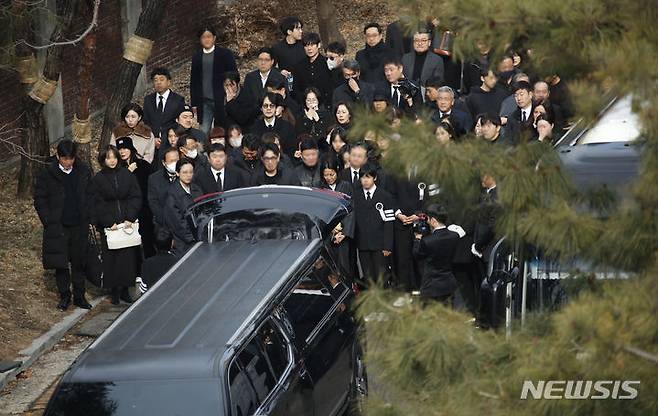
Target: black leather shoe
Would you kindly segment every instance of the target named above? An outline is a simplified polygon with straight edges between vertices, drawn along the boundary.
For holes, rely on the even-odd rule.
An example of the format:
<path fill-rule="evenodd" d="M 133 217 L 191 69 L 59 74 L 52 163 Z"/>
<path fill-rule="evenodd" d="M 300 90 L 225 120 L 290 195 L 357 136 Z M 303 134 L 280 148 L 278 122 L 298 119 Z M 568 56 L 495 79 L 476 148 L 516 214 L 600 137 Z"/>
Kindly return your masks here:
<path fill-rule="evenodd" d="M 71 302 L 71 298 L 70 295 L 68 296 L 61 296 L 58 304 L 57 307 L 60 311 L 66 311 L 68 308 Z"/>
<path fill-rule="evenodd" d="M 134 302 L 134 298 L 133 300 L 127 288 L 124 288 L 121 292 L 120 299 L 126 303 L 130 304 Z"/>
<path fill-rule="evenodd" d="M 92 305 L 86 300 L 84 296 L 83 296 L 79 298 L 74 298 L 73 303 L 76 306 L 83 309 L 91 309 Z"/>
<path fill-rule="evenodd" d="M 111 292 L 111 303 L 114 305 L 118 305 L 119 303 L 119 291 L 117 288 L 113 288 Z"/>

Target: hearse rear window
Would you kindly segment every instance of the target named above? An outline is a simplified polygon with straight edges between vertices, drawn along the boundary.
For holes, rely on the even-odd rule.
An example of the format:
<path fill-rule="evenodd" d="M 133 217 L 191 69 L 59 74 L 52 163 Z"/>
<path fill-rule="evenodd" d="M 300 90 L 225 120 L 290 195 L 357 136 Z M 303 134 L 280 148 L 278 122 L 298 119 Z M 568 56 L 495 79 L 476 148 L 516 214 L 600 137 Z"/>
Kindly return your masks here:
<path fill-rule="evenodd" d="M 86 383 L 65 383 L 60 387 L 46 416 L 87 416 L 91 415 L 114 416 L 153 416 L 170 415 L 191 416 L 195 415 L 204 416 L 221 412 L 222 406 L 220 400 L 221 390 L 217 380 L 159 380 L 157 381 L 130 381 Z"/>
<path fill-rule="evenodd" d="M 247 210 L 228 213 L 215 218 L 212 220 L 213 241 L 246 240 L 259 240 L 270 239 L 285 240 L 289 239 L 304 240 L 320 237 L 316 226 L 305 214 L 287 213 L 274 209 L 259 209 L 257 210 Z"/>

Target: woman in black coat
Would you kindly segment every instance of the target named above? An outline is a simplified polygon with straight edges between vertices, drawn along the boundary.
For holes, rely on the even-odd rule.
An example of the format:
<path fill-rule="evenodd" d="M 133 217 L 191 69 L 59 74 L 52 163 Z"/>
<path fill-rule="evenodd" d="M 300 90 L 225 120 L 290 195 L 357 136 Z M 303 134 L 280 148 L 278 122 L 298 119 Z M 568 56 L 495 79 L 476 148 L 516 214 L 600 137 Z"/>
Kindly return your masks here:
<path fill-rule="evenodd" d="M 174 243 L 172 252 L 177 256 L 182 256 L 195 243 L 196 239 L 187 219 L 185 213 L 188 207 L 193 204 L 195 199 L 203 195 L 202 191 L 192 180 L 194 173 L 194 165 L 187 159 L 182 159 L 177 162 L 176 169 L 178 180 L 173 183 L 169 190 L 164 214 L 167 227 L 172 231 Z"/>
<path fill-rule="evenodd" d="M 303 116 L 297 122 L 297 136 L 304 134 L 308 134 L 317 142 L 321 152 L 325 152 L 327 148 L 326 136 L 331 117 L 330 113 L 326 111 L 319 101 L 320 93 L 318 89 L 314 87 L 308 87 L 304 93 Z"/>
<path fill-rule="evenodd" d="M 120 157 L 120 165 L 128 169 L 137 179 L 142 196 L 142 206 L 138 215 L 139 223 L 139 229 L 142 239 L 142 246 L 144 257 L 147 258 L 155 255 L 155 244 L 154 237 L 153 216 L 148 203 L 148 178 L 152 170 L 150 163 L 140 157 L 134 146 L 131 137 L 121 137 L 116 140 L 116 146 L 119 151 Z M 142 257 L 139 255 L 138 264 L 138 270 L 141 270 L 141 263 Z"/>
<path fill-rule="evenodd" d="M 94 222 L 99 229 L 115 228 L 120 224 L 129 227 L 137 220 L 142 204 L 142 197 L 137 178 L 127 168 L 120 166 L 120 155 L 116 147 L 108 145 L 99 152 L 98 160 L 102 168 L 92 179 L 91 187 L 92 209 Z M 134 285 L 138 274 L 137 265 L 137 256 L 141 255 L 139 246 L 108 250 L 106 234 L 102 231 L 103 266 L 105 286 L 111 288 L 112 304 L 118 304 L 120 299 L 128 303 L 133 301 L 128 291 L 129 287 Z"/>

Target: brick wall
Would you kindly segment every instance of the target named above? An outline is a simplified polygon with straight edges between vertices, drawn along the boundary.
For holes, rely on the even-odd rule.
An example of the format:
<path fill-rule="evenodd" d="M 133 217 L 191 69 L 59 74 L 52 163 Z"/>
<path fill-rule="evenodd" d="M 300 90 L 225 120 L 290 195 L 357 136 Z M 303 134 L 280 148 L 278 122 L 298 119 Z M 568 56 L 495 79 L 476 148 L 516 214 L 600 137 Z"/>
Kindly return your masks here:
<path fill-rule="evenodd" d="M 197 44 L 196 33 L 198 27 L 203 20 L 217 16 L 217 0 L 170 0 L 150 59 L 147 64 L 147 74 L 154 66 L 166 66 L 172 69 L 189 61 Z M 113 87 L 112 83 L 122 59 L 122 22 L 120 0 L 103 0 L 99 10 L 99 20 L 97 30 L 97 46 L 93 76 L 94 88 L 91 101 L 91 112 L 100 109 L 108 99 Z M 20 115 L 22 101 L 24 94 L 16 74 L 8 71 L 0 70 L 0 91 L 3 91 L 3 98 L 0 102 L 0 138 L 8 138 L 18 125 L 4 126 Z M 63 58 L 62 83 L 65 119 L 67 127 L 73 117 L 77 103 L 78 92 L 77 77 L 78 66 L 82 46 L 69 46 L 64 51 Z M 75 23 L 78 34 L 86 28 L 90 18 L 82 16 Z"/>

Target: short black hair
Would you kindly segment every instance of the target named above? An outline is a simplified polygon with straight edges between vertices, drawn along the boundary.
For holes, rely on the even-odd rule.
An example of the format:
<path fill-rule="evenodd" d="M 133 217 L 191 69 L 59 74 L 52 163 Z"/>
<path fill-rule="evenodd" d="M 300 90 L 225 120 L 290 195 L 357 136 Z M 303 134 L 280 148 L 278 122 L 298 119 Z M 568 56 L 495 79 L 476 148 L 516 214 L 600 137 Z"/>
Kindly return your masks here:
<path fill-rule="evenodd" d="M 387 56 L 383 61 L 383 66 L 385 66 L 391 64 L 392 64 L 399 67 L 403 65 L 400 59 L 394 56 Z"/>
<path fill-rule="evenodd" d="M 120 113 L 121 119 L 122 120 L 124 120 L 128 112 L 132 110 L 136 112 L 140 118 L 143 118 L 143 110 L 141 106 L 139 104 L 135 103 L 129 103 L 122 108 Z"/>
<path fill-rule="evenodd" d="M 213 36 L 217 36 L 217 32 L 213 25 L 209 24 L 210 23 L 206 23 L 201 26 L 197 32 L 197 38 L 200 38 L 206 31 L 211 33 Z"/>
<path fill-rule="evenodd" d="M 275 60 L 275 58 L 271 47 L 262 47 L 258 49 L 256 56 L 258 57 L 260 54 L 265 53 L 269 55 L 270 59 Z"/>
<path fill-rule="evenodd" d="M 370 149 L 370 147 L 368 143 L 362 140 L 361 140 L 357 142 L 353 144 L 352 143 L 350 150 L 360 147 L 364 149 L 367 153 Z"/>
<path fill-rule="evenodd" d="M 175 170 L 179 174 L 182 167 L 188 164 L 192 165 L 194 168 L 194 163 L 190 160 L 186 158 L 182 158 L 177 161 Z"/>
<path fill-rule="evenodd" d="M 191 140 L 197 141 L 197 139 L 192 135 L 186 133 L 184 134 L 183 134 L 178 137 L 177 146 L 179 148 L 185 147 L 188 139 L 193 139 Z"/>
<path fill-rule="evenodd" d="M 226 153 L 226 149 L 224 145 L 220 143 L 213 143 L 208 146 L 207 154 L 209 155 L 214 152 L 222 152 Z"/>
<path fill-rule="evenodd" d="M 268 99 L 272 104 L 277 105 L 280 99 L 280 95 L 276 93 L 270 92 L 265 92 L 267 93 L 263 94 L 261 101 L 260 99 L 260 104 L 261 108 L 264 103 L 265 99 Z"/>
<path fill-rule="evenodd" d="M 479 67 L 479 70 L 480 76 L 484 78 L 484 77 L 488 76 L 489 72 L 492 72 L 498 79 L 498 75 L 491 69 L 488 66 L 484 65 L 481 67 Z"/>
<path fill-rule="evenodd" d="M 274 89 L 275 90 L 279 90 L 287 87 L 286 83 L 287 81 L 283 78 L 279 78 L 271 77 L 266 81 L 265 88 L 265 89 L 270 88 Z"/>
<path fill-rule="evenodd" d="M 445 85 L 445 84 L 442 77 L 430 77 L 425 83 L 425 88 L 433 88 L 437 89 Z"/>
<path fill-rule="evenodd" d="M 224 73 L 224 78 L 227 79 L 234 81 L 238 86 L 240 83 L 240 76 L 239 72 L 235 71 L 228 71 Z"/>
<path fill-rule="evenodd" d="M 295 16 L 288 16 L 281 19 L 279 28 L 281 32 L 286 37 L 288 30 L 292 31 L 299 25 L 303 27 L 303 23 L 299 17 Z"/>
<path fill-rule="evenodd" d="M 377 178 L 377 174 L 378 170 L 377 167 L 374 163 L 368 162 L 362 166 L 359 171 L 361 177 L 365 176 L 369 176 L 375 179 Z"/>
<path fill-rule="evenodd" d="M 170 153 L 174 153 L 178 154 L 178 148 L 176 147 L 169 147 L 163 152 L 162 153 L 161 160 L 164 161 L 166 160 L 166 155 Z"/>
<path fill-rule="evenodd" d="M 328 52 L 332 52 L 340 55 L 344 55 L 346 52 L 346 45 L 341 42 L 335 41 L 330 43 L 329 43 L 326 48 L 327 53 Z"/>
<path fill-rule="evenodd" d="M 169 80 L 171 80 L 171 74 L 169 70 L 165 67 L 157 67 L 152 70 L 152 71 L 150 76 L 152 81 L 153 80 L 155 76 L 160 75 L 164 76 Z"/>
<path fill-rule="evenodd" d="M 518 81 L 512 85 L 512 92 L 513 94 L 520 90 L 525 90 L 529 92 L 530 94 L 533 90 L 533 88 L 529 82 L 525 81 Z"/>
<path fill-rule="evenodd" d="M 272 151 L 276 156 L 280 156 L 280 150 L 278 146 L 276 144 L 272 143 L 263 143 L 260 149 L 260 156 L 263 157 L 267 150 L 268 151 Z"/>
<path fill-rule="evenodd" d="M 364 26 L 363 33 L 365 34 L 368 29 L 372 28 L 376 28 L 381 35 L 382 31 L 382 28 L 380 24 L 375 22 L 370 22 Z"/>
<path fill-rule="evenodd" d="M 115 146 L 111 145 L 106 145 L 106 146 L 102 148 L 99 152 L 97 160 L 98 160 L 98 162 L 101 167 L 105 167 L 105 161 L 108 155 L 109 154 L 113 154 L 117 160 L 120 160 L 120 155 L 118 150 Z"/>
<path fill-rule="evenodd" d="M 279 142 L 280 145 L 281 141 L 281 137 L 277 132 L 273 131 L 269 131 L 264 133 L 263 133 L 261 137 L 261 140 L 263 144 L 268 143 L 274 143 Z"/>
<path fill-rule="evenodd" d="M 320 92 L 318 88 L 311 86 L 307 87 L 304 91 L 303 96 L 304 102 L 306 99 L 308 94 L 311 93 L 315 94 L 315 95 L 318 100 L 319 104 L 322 104 L 322 97 Z M 305 102 L 301 104 L 305 107 Z"/>
<path fill-rule="evenodd" d="M 243 136 L 242 144 L 242 148 L 243 147 L 249 150 L 254 151 L 258 150 L 261 146 L 262 142 L 260 137 L 254 134 L 249 133 Z"/>
<path fill-rule="evenodd" d="M 321 43 L 320 35 L 314 32 L 308 32 L 310 33 L 305 33 L 302 38 L 302 43 L 304 46 L 309 45 L 317 45 Z"/>
<path fill-rule="evenodd" d="M 443 120 L 436 126 L 435 130 L 440 127 L 448 133 L 451 139 L 455 139 L 456 135 L 455 130 L 452 124 L 449 120 L 445 119 L 446 120 Z"/>
<path fill-rule="evenodd" d="M 494 113 L 488 112 L 490 113 L 483 113 L 476 118 L 480 120 L 480 124 L 483 125 L 489 122 L 495 125 L 496 126 L 501 126 L 502 124 L 500 116 Z"/>
<path fill-rule="evenodd" d="M 56 149 L 56 153 L 58 157 L 75 158 L 77 155 L 77 145 L 74 141 L 69 139 L 66 139 L 59 142 Z"/>
<path fill-rule="evenodd" d="M 300 145 L 300 151 L 309 150 L 318 150 L 318 145 L 315 139 L 314 139 L 310 137 L 307 137 L 301 141 L 299 147 Z"/>
<path fill-rule="evenodd" d="M 434 218 L 442 224 L 446 224 L 448 218 L 448 214 L 446 209 L 441 205 L 434 203 L 429 205 L 425 211 L 430 218 Z"/>

